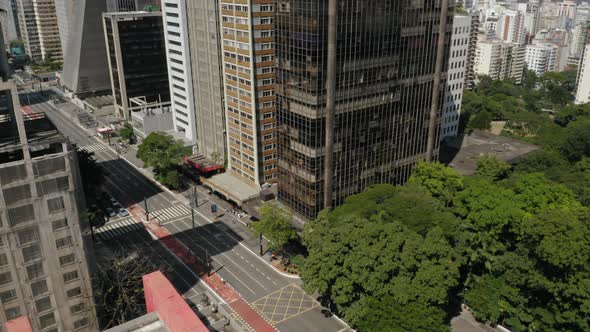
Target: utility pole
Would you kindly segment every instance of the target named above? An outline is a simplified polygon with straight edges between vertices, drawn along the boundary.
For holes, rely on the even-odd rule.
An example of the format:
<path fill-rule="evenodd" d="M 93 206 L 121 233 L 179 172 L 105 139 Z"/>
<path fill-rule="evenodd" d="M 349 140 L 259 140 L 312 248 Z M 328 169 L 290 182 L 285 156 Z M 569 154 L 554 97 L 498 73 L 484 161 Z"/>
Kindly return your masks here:
<path fill-rule="evenodd" d="M 146 216 L 146 221 L 149 221 L 149 212 L 148 208 L 147 197 L 144 197 L 144 204 Z"/>
<path fill-rule="evenodd" d="M 262 236 L 262 233 L 260 233 L 259 236 L 259 246 L 260 256 L 264 255 L 263 254 Z"/>

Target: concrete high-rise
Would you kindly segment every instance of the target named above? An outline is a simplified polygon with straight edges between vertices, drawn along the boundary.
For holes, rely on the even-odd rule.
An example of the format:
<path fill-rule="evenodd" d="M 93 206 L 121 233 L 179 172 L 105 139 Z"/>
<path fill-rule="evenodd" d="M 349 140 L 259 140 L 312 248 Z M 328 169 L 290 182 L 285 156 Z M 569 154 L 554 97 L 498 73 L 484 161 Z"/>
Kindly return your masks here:
<path fill-rule="evenodd" d="M 590 44 L 586 44 L 584 48 L 580 64 L 578 68 L 578 72 L 576 80 L 575 103 L 578 104 L 584 104 L 590 102 Z"/>
<path fill-rule="evenodd" d="M 456 136 L 458 132 L 463 95 L 463 91 L 465 87 L 467 68 L 469 58 L 469 54 L 472 19 L 472 15 L 455 15 L 453 21 L 453 29 L 451 37 L 448 67 L 447 79 L 440 121 L 441 125 L 440 132 L 440 138 Z"/>
<path fill-rule="evenodd" d="M 227 137 L 228 169 L 229 174 L 252 187 L 260 188 L 263 183 L 276 183 L 277 175 L 276 163 L 277 159 L 276 114 L 275 107 L 275 58 L 275 41 L 273 27 L 273 18 L 283 6 L 290 5 L 288 1 L 278 2 L 279 8 L 274 8 L 274 0 L 259 0 L 249 4 L 239 0 L 220 0 L 223 81 Z"/>
<path fill-rule="evenodd" d="M 103 14 L 104 30 L 111 79 L 112 91 L 114 98 L 114 105 L 118 114 L 129 120 L 131 110 L 130 99 L 135 97 L 144 98 L 147 103 L 157 102 L 170 103 L 170 93 L 166 60 L 165 39 L 161 12 L 134 11 L 136 12 L 116 12 Z"/>
<path fill-rule="evenodd" d="M 525 61 L 527 65 L 527 69 L 535 72 L 539 76 L 540 76 L 549 71 L 556 71 L 558 67 L 558 47 L 552 44 L 536 44 L 532 45 L 526 45 L 526 50 Z"/>
<path fill-rule="evenodd" d="M 378 183 L 400 183 L 406 181 L 418 160 L 436 160 L 438 156 L 440 115 L 446 82 L 452 24 L 453 2 L 444 0 L 436 2 L 412 2 L 381 0 L 360 2 L 348 0 L 323 0 L 307 1 L 286 0 L 276 2 L 275 15 L 277 119 L 279 170 L 278 187 L 279 199 L 305 218 L 315 218 L 322 209 L 336 206 L 344 202 L 345 198 Z"/>
<path fill-rule="evenodd" d="M 61 44 L 54 0 L 17 0 L 18 12 L 21 35 L 24 42 L 26 53 L 35 61 L 43 61 L 49 58 L 56 60 L 63 60 Z"/>
<path fill-rule="evenodd" d="M 219 11 L 218 2 L 209 0 L 164 0 L 162 3 L 168 67 L 174 123 L 175 130 L 184 134 L 185 138 L 195 144 L 196 152 L 216 162 L 222 162 L 225 157 L 225 122 L 223 98 L 220 38 Z"/>
<path fill-rule="evenodd" d="M 136 11 L 148 4 L 156 3 L 157 0 L 54 0 L 58 22 L 64 61 L 61 83 L 69 90 L 81 98 L 110 91 L 111 87 L 102 20 L 102 12 L 113 12 Z"/>
<path fill-rule="evenodd" d="M 79 216 L 86 210 L 76 153 L 73 146 L 67 140 L 42 113 L 24 115 L 20 110 L 16 86 L 13 82 L 0 82 L 0 307 L 0 326 L 4 326 L 7 321 L 20 316 L 26 316 L 34 331 L 97 331 L 97 327 L 89 271 L 85 255 L 92 249 L 88 222 Z"/>
<path fill-rule="evenodd" d="M 81 97 L 111 90 L 106 48 L 102 23 L 102 15 L 107 9 L 105 0 L 55 0 L 64 60 L 63 71 L 60 82 L 69 90 Z"/>
<path fill-rule="evenodd" d="M 9 0 L 2 0 L 0 3 L 0 23 L 2 26 L 3 35 L 5 44 L 7 45 L 13 40 L 17 39 L 18 37 L 16 22 L 12 6 L 12 2 Z"/>
<path fill-rule="evenodd" d="M 474 72 L 478 75 L 485 75 L 495 80 L 510 79 L 514 79 L 516 83 L 521 83 L 524 71 L 526 50 L 524 46 L 508 43 L 494 38 L 490 39 L 480 35 L 477 45 L 476 55 L 474 63 Z"/>

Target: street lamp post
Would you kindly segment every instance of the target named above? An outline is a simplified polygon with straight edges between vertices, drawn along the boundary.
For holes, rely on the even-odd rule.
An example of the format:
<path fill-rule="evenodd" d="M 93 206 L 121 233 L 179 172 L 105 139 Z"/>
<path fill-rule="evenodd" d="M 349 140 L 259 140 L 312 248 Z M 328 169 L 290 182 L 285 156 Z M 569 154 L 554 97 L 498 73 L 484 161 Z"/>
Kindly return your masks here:
<path fill-rule="evenodd" d="M 144 204 L 146 216 L 146 221 L 149 221 L 149 212 L 148 208 L 147 197 L 144 197 Z"/>

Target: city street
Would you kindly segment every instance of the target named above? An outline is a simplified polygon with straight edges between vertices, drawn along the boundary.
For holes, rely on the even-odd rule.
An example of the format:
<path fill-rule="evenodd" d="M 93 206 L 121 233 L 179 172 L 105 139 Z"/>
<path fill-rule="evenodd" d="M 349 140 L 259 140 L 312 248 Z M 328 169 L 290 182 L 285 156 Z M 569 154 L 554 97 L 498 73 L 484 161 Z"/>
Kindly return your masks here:
<path fill-rule="evenodd" d="M 108 173 L 105 183 L 106 190 L 126 207 L 136 203 L 143 207 L 147 206 L 151 218 L 156 218 L 161 225 L 189 248 L 204 262 L 206 257 L 211 257 L 211 270 L 218 275 L 241 294 L 243 298 L 253 306 L 281 331 L 345 331 L 350 329 L 334 317 L 326 317 L 322 312 L 322 308 L 314 298 L 304 293 L 300 287 L 300 280 L 278 272 L 252 250 L 258 246 L 254 236 L 244 231 L 234 231 L 234 228 L 221 222 L 213 222 L 210 208 L 212 199 L 204 191 L 200 192 L 193 227 L 190 207 L 183 198 L 161 189 L 143 174 L 119 156 L 98 138 L 76 124 L 77 120 L 56 109 L 41 96 L 37 94 L 30 97 L 32 111 L 46 113 L 62 133 L 81 148 L 95 153 L 95 157 Z M 129 218 L 122 218 L 98 229 L 97 238 L 103 241 L 137 241 L 136 229 L 139 224 Z M 173 280 L 177 288 L 186 290 L 194 280 L 187 279 L 186 267 L 174 263 L 173 269 L 180 277 Z M 225 221 L 229 223 L 237 222 L 233 216 L 225 216 Z"/>

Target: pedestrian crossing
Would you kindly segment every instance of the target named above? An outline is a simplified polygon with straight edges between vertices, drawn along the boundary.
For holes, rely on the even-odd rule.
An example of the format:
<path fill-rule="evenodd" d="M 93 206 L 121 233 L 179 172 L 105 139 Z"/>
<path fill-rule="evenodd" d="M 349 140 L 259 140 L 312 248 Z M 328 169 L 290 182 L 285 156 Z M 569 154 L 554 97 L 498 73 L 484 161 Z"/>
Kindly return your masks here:
<path fill-rule="evenodd" d="M 132 218 L 128 218 L 121 221 L 116 222 L 112 224 L 106 225 L 99 228 L 94 232 L 96 238 L 102 241 L 105 241 L 113 239 L 123 235 L 129 232 L 137 230 L 143 228 L 143 225 L 138 221 Z"/>
<path fill-rule="evenodd" d="M 97 143 L 95 144 L 83 146 L 81 148 L 89 152 L 95 152 L 104 151 L 108 148 L 106 146 L 100 143 Z"/>
<path fill-rule="evenodd" d="M 184 217 L 190 214 L 190 209 L 184 206 L 180 205 L 176 205 L 168 208 L 157 210 L 150 212 L 150 218 L 156 218 L 159 222 L 163 222 Z"/>

